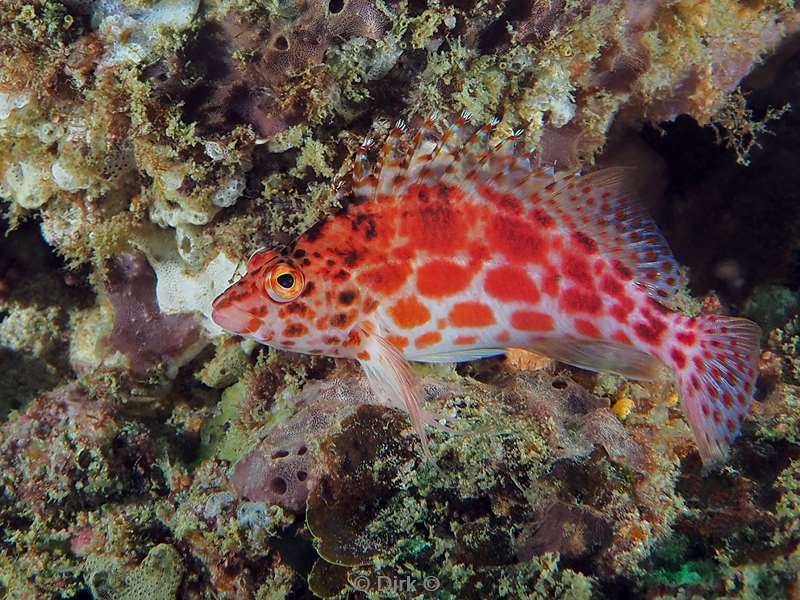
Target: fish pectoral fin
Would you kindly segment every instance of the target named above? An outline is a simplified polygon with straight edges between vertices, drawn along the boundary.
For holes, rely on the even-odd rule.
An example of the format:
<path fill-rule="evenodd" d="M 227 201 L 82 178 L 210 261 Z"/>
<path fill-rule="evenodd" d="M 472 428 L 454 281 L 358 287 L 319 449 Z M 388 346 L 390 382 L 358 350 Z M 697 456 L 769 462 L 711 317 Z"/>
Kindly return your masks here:
<path fill-rule="evenodd" d="M 592 371 L 617 374 L 635 380 L 654 380 L 663 366 L 659 360 L 644 352 L 623 344 L 601 340 L 586 340 L 569 337 L 562 338 L 544 338 L 529 345 L 529 349 L 561 362 Z"/>
<path fill-rule="evenodd" d="M 366 374 L 371 387 L 377 397 L 387 399 L 392 406 L 405 409 L 421 441 L 424 456 L 428 459 L 432 458 L 430 453 L 428 439 L 424 429 L 425 413 L 422 408 L 420 399 L 419 388 L 408 362 L 399 350 L 379 334 L 362 328 L 361 333 L 361 348 L 358 359 Z"/>

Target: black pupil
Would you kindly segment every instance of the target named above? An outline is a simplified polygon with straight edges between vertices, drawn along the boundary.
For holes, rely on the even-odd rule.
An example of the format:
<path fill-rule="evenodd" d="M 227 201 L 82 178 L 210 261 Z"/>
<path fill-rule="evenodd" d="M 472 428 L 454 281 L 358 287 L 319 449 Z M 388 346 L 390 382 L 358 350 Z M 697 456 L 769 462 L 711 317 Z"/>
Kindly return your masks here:
<path fill-rule="evenodd" d="M 287 273 L 285 273 L 278 276 L 277 281 L 280 286 L 286 289 L 292 288 L 294 284 L 294 275 Z"/>

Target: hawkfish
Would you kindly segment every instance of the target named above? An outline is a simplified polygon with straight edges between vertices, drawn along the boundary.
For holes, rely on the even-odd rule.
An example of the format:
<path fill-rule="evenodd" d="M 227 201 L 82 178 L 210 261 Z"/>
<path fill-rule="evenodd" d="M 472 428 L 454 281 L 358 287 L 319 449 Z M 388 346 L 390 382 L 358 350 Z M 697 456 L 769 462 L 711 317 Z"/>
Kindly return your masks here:
<path fill-rule="evenodd" d="M 510 348 L 525 348 L 572 366 L 650 381 L 668 369 L 673 370 L 683 412 L 705 465 L 723 462 L 753 401 L 761 329 L 748 319 L 713 315 L 687 316 L 674 309 L 680 282 L 679 266 L 653 220 L 642 209 L 624 168 L 609 168 L 584 174 L 537 167 L 531 154 L 520 151 L 521 131 L 495 145 L 497 119 L 475 129 L 464 113 L 438 134 L 435 119 L 427 119 L 412 136 L 402 121 L 389 131 L 373 167 L 368 160 L 374 144 L 369 139 L 355 152 L 350 201 L 342 211 L 318 223 L 290 245 L 256 251 L 247 263 L 247 272 L 213 302 L 212 319 L 224 329 L 279 349 L 358 360 L 376 396 L 408 411 L 427 457 L 426 416 L 409 362 L 461 362 L 502 354 Z"/>

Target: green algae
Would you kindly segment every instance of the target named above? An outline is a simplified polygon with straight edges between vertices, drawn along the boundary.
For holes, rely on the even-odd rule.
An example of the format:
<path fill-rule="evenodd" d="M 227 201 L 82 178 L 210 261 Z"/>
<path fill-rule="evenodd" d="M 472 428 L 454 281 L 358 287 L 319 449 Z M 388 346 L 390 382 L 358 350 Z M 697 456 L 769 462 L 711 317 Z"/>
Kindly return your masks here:
<path fill-rule="evenodd" d="M 213 457 L 234 462 L 239 459 L 253 443 L 252 437 L 240 429 L 237 417 L 246 394 L 246 384 L 239 382 L 227 388 L 223 393 L 220 401 L 216 409 L 216 414 L 204 420 L 203 424 L 200 430 L 200 444 L 198 452 L 198 460 L 203 461 Z"/>
<path fill-rule="evenodd" d="M 691 559 L 691 543 L 688 537 L 682 534 L 674 534 L 673 536 L 658 543 L 651 554 L 650 560 L 651 566 L 646 577 L 650 585 L 656 585 L 661 584 L 670 588 L 689 586 L 698 591 L 704 589 L 712 589 L 720 576 L 719 566 L 712 560 L 701 558 Z"/>
<path fill-rule="evenodd" d="M 244 375 L 248 364 L 248 356 L 240 343 L 232 343 L 228 340 L 218 338 L 215 342 L 215 353 L 213 358 L 207 362 L 196 375 L 197 379 L 206 386 L 214 388 L 226 388 L 237 382 Z"/>
<path fill-rule="evenodd" d="M 765 332 L 769 332 L 787 323 L 800 306 L 800 294 L 784 286 L 768 285 L 757 287 L 750 296 L 742 308 L 743 314 L 761 324 Z"/>
<path fill-rule="evenodd" d="M 770 344 L 775 347 L 785 356 L 788 363 L 790 381 L 796 384 L 800 384 L 800 316 L 795 316 L 780 329 L 774 330 L 771 334 Z"/>
<path fill-rule="evenodd" d="M 85 567 L 89 574 L 88 579 L 93 596 L 97 599 L 120 600 L 171 600 L 175 598 L 184 570 L 180 556 L 174 548 L 166 543 L 152 548 L 142 562 L 133 569 L 127 568 L 114 559 L 91 558 L 86 562 Z"/>

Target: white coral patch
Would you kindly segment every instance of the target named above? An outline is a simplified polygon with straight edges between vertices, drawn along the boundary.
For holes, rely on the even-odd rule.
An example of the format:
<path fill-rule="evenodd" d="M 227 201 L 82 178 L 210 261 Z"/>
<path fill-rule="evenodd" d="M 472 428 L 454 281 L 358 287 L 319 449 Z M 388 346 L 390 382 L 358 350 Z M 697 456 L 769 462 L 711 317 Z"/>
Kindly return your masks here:
<path fill-rule="evenodd" d="M 547 115 L 549 123 L 556 128 L 566 125 L 575 116 L 576 108 L 573 95 L 574 88 L 570 79 L 570 74 L 564 66 L 556 62 L 548 62 L 542 65 L 541 75 L 536 81 L 532 88 L 525 92 L 520 112 L 525 121 L 532 125 L 541 126 L 545 115 Z"/>
<path fill-rule="evenodd" d="M 220 207 L 215 205 L 207 198 L 202 200 L 196 199 L 191 200 L 183 195 L 178 191 L 185 180 L 186 175 L 181 168 L 177 167 L 168 170 L 155 173 L 155 182 L 159 192 L 150 209 L 150 215 L 151 221 L 163 227 L 176 227 L 181 224 L 206 225 L 219 212 Z"/>
<path fill-rule="evenodd" d="M 204 225 L 208 223 L 220 209 L 212 206 L 210 210 L 203 211 L 181 206 L 176 202 L 172 202 L 163 198 L 157 198 L 153 203 L 150 210 L 150 218 L 152 222 L 157 224 L 162 227 L 176 227 L 182 224 L 200 225 Z"/>
<path fill-rule="evenodd" d="M 60 189 L 70 192 L 76 192 L 88 188 L 88 183 L 77 173 L 65 165 L 59 160 L 51 164 L 51 174 L 53 180 Z"/>
<path fill-rule="evenodd" d="M 216 206 L 224 208 L 230 207 L 234 205 L 244 191 L 246 182 L 244 177 L 240 174 L 235 174 L 224 181 L 217 191 L 215 191 L 211 197 L 211 202 Z"/>
<path fill-rule="evenodd" d="M 21 109 L 29 103 L 31 98 L 27 92 L 16 92 L 10 93 L 0 92 L 0 120 L 4 120 L 8 118 L 13 111 Z"/>
<path fill-rule="evenodd" d="M 126 14 L 124 7 L 118 0 L 106 0 L 97 3 L 93 19 L 100 21 L 99 29 L 109 44 L 110 49 L 101 61 L 101 67 L 107 67 L 126 62 L 138 63 L 143 61 L 157 46 L 164 30 L 180 30 L 189 26 L 199 6 L 199 0 L 163 0 L 150 8 L 138 13 Z"/>
<path fill-rule="evenodd" d="M 227 153 L 220 143 L 213 141 L 206 141 L 204 145 L 205 150 L 205 154 L 210 158 L 215 161 L 220 161 L 226 158 Z"/>
<path fill-rule="evenodd" d="M 179 254 L 187 264 L 199 267 L 205 260 L 209 248 L 211 244 L 211 239 L 200 227 L 188 224 L 178 224 L 175 229 L 176 241 Z"/>
<path fill-rule="evenodd" d="M 60 208 L 56 210 L 50 210 L 46 208 L 41 214 L 42 221 L 40 227 L 44 239 L 51 246 L 57 248 L 69 242 L 77 237 L 85 218 L 79 205 L 74 203 L 64 208 Z"/>
<path fill-rule="evenodd" d="M 23 161 L 16 163 L 10 164 L 3 173 L 3 178 L 0 182 L 0 193 L 27 209 L 34 209 L 39 208 L 48 201 L 53 192 L 50 174 L 41 165 L 31 161 Z"/>
<path fill-rule="evenodd" d="M 185 174 L 177 170 L 162 171 L 158 174 L 158 178 L 161 184 L 164 186 L 165 190 L 176 191 L 181 187 L 185 179 Z"/>
<path fill-rule="evenodd" d="M 203 267 L 193 268 L 183 260 L 170 236 L 164 232 L 138 242 L 140 247 L 147 255 L 157 277 L 156 291 L 159 308 L 164 314 L 172 314 L 188 312 L 195 314 L 200 322 L 211 336 L 221 335 L 225 332 L 211 320 L 211 305 L 214 299 L 226 289 L 232 282 L 244 273 L 239 270 L 242 265 L 221 252 Z"/>

